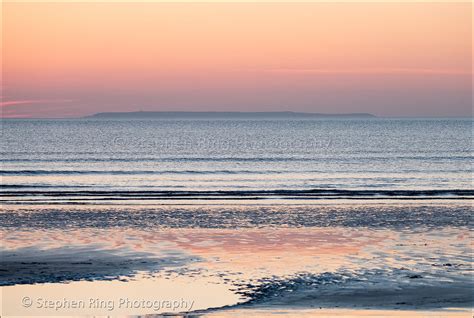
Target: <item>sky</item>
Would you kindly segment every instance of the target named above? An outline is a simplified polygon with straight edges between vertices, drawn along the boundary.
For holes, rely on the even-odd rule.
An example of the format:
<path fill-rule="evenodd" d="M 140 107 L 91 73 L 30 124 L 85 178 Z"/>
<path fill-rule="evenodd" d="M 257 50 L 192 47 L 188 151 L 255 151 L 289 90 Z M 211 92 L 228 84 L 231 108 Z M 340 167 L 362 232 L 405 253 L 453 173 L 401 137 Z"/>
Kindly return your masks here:
<path fill-rule="evenodd" d="M 472 116 L 472 3 L 351 2 L 277 3 L 255 2 L 229 3 L 91 2 L 2 2 L 2 67 L 1 114 L 3 118 L 48 117 L 74 117 L 109 111 L 291 111 L 329 113 L 367 112 L 380 116 Z"/>

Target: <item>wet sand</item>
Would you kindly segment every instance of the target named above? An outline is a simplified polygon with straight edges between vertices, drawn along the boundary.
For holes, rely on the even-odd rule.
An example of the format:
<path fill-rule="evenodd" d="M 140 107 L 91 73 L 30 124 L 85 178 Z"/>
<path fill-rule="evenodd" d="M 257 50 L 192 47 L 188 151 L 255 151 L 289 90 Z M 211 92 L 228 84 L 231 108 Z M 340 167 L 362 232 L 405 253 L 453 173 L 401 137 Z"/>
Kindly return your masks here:
<path fill-rule="evenodd" d="M 206 314 L 205 317 L 226 317 L 230 318 L 245 317 L 281 317 L 285 318 L 294 317 L 334 317 L 354 318 L 363 317 L 383 318 L 388 317 L 432 318 L 450 317 L 455 318 L 460 317 L 458 318 L 472 317 L 472 311 L 468 309 L 452 309 L 432 311 L 394 310 L 383 310 L 345 309 L 313 309 L 299 310 L 296 312 L 293 310 L 282 310 L 268 309 L 266 310 L 232 310 Z"/>
<path fill-rule="evenodd" d="M 397 205 L 285 207 L 230 207 L 200 208 L 201 214 L 196 214 L 195 207 L 169 207 L 175 214 L 165 208 L 143 210 L 142 206 L 128 211 L 130 222 L 123 221 L 126 214 L 119 209 L 103 210 L 97 207 L 76 207 L 62 210 L 62 219 L 53 219 L 48 228 L 41 221 L 51 210 L 32 212 L 22 207 L 2 211 L 2 269 L 0 275 L 2 286 L 4 315 L 60 314 L 65 315 L 128 315 L 191 312 L 198 316 L 223 317 L 260 316 L 358 316 L 392 316 L 465 317 L 474 302 L 472 296 L 472 230 L 468 210 L 464 203 L 458 205 L 426 205 Z M 252 220 L 266 214 L 266 225 L 257 227 Z M 410 224 L 399 219 L 407 211 L 412 211 Z M 378 214 L 378 223 L 371 225 L 365 217 Z M 186 225 L 184 215 L 196 215 Z M 73 301 L 82 302 L 79 308 L 70 308 Z M 29 297 L 30 307 L 23 303 L 24 297 Z M 232 223 L 244 224 L 233 229 Z M 457 312 L 446 308 L 463 308 Z M 44 301 L 54 305 L 45 308 Z M 103 212 L 99 219 L 93 218 Z"/>

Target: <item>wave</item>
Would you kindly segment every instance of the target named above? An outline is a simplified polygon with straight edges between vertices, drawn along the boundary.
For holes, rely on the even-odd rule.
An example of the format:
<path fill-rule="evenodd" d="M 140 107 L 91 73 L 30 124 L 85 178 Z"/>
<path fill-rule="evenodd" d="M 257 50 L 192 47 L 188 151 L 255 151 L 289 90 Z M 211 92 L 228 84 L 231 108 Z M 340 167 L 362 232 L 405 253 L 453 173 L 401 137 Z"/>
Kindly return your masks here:
<path fill-rule="evenodd" d="M 99 158 L 95 157 L 87 158 L 64 158 L 60 159 L 56 158 L 8 158 L 0 159 L 0 162 L 10 162 L 15 163 L 30 162 L 34 163 L 39 162 L 66 163 L 79 163 L 86 162 L 90 163 L 99 162 L 179 162 L 319 162 L 323 160 L 329 160 L 346 161 L 355 160 L 362 161 L 385 160 L 389 159 L 394 160 L 471 160 L 474 158 L 470 155 L 464 156 L 423 156 L 418 156 L 351 156 L 342 158 L 338 156 L 305 157 L 158 157 L 122 158 Z"/>
<path fill-rule="evenodd" d="M 1 184 L 0 189 L 39 189 L 46 188 L 51 189 L 68 189 L 68 188 L 72 189 L 91 188 L 87 185 L 66 185 L 62 184 L 58 185 L 44 184 Z M 168 185 L 164 186 L 150 185 L 140 185 L 135 188 L 185 188 L 185 185 Z M 111 188 L 111 186 L 105 184 L 103 185 L 94 185 L 93 188 Z M 114 185 L 113 188 L 130 188 L 129 186 L 119 185 Z"/>
<path fill-rule="evenodd" d="M 298 171 L 265 170 L 256 171 L 252 170 L 161 170 L 163 171 L 155 170 L 0 170 L 0 175 L 20 175 L 24 176 L 43 175 L 135 175 L 158 174 L 280 174 L 296 172 Z"/>
<path fill-rule="evenodd" d="M 32 184 L 0 184 L 0 189 L 26 189 L 47 188 L 56 188 L 54 189 L 61 188 L 88 188 L 88 186 L 80 185 L 73 186 L 63 185 L 58 186 L 56 185 L 52 185 Z"/>
<path fill-rule="evenodd" d="M 222 170 L 47 170 L 39 169 L 37 170 L 0 170 L 0 176 L 30 176 L 53 175 L 206 175 L 269 175 L 276 174 L 280 175 L 287 174 L 313 174 L 318 173 L 327 175 L 328 171 L 318 170 L 235 170 L 230 170 L 226 169 Z M 412 169 L 403 169 L 396 172 L 401 173 L 424 174 L 429 173 L 433 174 L 436 173 L 440 174 L 447 173 L 459 173 L 460 169 L 448 170 L 423 171 Z M 376 174 L 380 174 L 386 173 L 386 171 L 378 170 L 367 170 L 366 173 Z M 333 173 L 343 173 L 349 171 L 330 171 Z M 383 178 L 382 174 L 381 176 L 377 178 Z"/>
<path fill-rule="evenodd" d="M 209 200 L 234 199 L 259 199 L 273 198 L 296 199 L 341 199 L 350 198 L 354 199 L 383 198 L 465 198 L 474 198 L 474 190 L 468 189 L 437 189 L 415 190 L 384 190 L 380 189 L 372 190 L 325 189 L 293 190 L 239 190 L 195 191 L 170 190 L 162 191 L 115 191 L 83 190 L 67 191 L 59 190 L 55 191 L 27 190 L 9 191 L 5 189 L 23 188 L 21 186 L 1 185 L 0 197 L 54 197 L 82 198 L 87 197 L 95 197 L 103 199 L 126 200 L 149 200 L 172 199 L 192 199 L 196 198 Z"/>

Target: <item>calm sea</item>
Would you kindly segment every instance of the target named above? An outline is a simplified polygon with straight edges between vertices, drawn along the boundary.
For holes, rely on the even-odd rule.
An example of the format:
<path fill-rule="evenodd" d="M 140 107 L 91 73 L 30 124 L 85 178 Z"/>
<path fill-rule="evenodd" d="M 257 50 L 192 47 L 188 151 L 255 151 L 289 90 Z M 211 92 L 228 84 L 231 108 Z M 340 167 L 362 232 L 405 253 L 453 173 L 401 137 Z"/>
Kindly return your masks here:
<path fill-rule="evenodd" d="M 400 197 L 464 197 L 472 195 L 472 119 L 393 119 L 293 120 L 120 120 L 74 119 L 70 120 L 2 120 L 1 169 L 3 199 L 7 202 L 24 202 L 83 201 L 89 203 L 106 200 L 113 201 L 197 198 L 201 200 L 251 198 L 256 199 L 281 198 L 292 199 Z"/>

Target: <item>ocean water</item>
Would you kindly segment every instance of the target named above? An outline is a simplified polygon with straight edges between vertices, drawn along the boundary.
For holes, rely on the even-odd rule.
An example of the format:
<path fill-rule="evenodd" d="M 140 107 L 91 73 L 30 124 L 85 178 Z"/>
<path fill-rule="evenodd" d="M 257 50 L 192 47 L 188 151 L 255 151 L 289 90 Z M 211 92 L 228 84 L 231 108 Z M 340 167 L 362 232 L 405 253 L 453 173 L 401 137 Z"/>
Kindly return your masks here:
<path fill-rule="evenodd" d="M 72 119 L 68 120 L 2 120 L 0 238 L 0 284 L 3 294 L 2 315 L 139 315 L 172 312 L 191 312 L 203 316 L 317 316 L 320 309 L 367 309 L 366 315 L 373 315 L 373 310 L 435 310 L 435 316 L 470 316 L 473 305 L 473 251 L 472 119 L 222 120 L 140 120 Z M 66 301 L 84 301 L 85 307 L 68 309 Z M 141 306 L 119 307 L 123 299 L 136 300 Z M 38 306 L 39 299 L 52 301 L 52 309 Z M 163 300 L 178 304 L 172 308 L 164 306 Z M 25 295 L 32 303 L 25 307 Z"/>
<path fill-rule="evenodd" d="M 137 120 L 76 119 L 72 120 L 3 120 L 1 159 L 2 195 L 7 202 L 84 202 L 82 203 L 148 201 L 192 198 L 202 200 L 233 199 L 297 199 L 395 197 L 472 197 L 472 121 L 468 119 L 388 119 L 298 120 Z"/>

